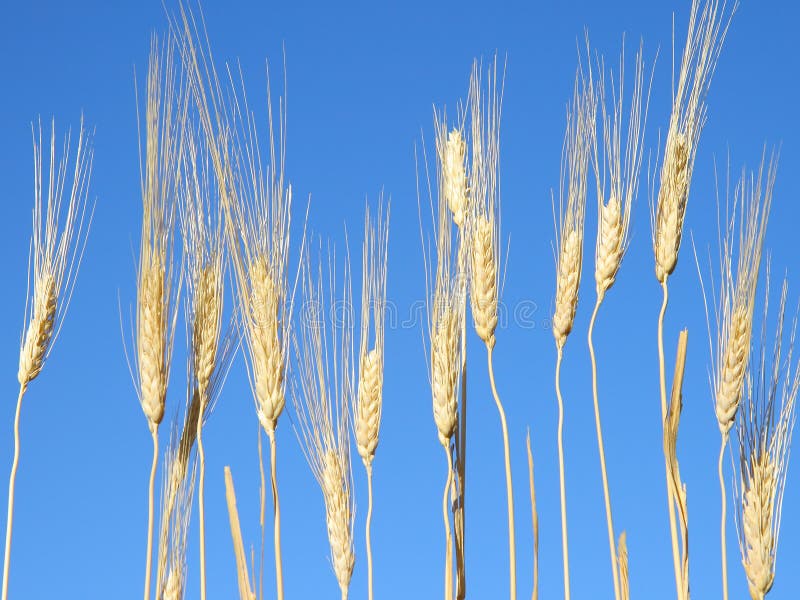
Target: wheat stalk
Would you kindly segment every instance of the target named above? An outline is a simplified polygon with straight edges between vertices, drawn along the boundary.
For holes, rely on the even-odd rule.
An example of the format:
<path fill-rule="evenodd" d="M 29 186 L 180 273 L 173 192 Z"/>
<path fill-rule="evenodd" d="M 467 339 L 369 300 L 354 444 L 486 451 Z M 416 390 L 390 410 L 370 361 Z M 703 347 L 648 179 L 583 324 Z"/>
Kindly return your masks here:
<path fill-rule="evenodd" d="M 677 262 L 697 149 L 701 133 L 706 121 L 706 108 L 705 100 L 730 22 L 739 2 L 734 2 L 732 12 L 726 17 L 726 1 L 720 6 L 719 0 L 706 0 L 700 10 L 700 0 L 693 0 L 689 18 L 687 38 L 682 55 L 677 84 L 673 87 L 672 105 L 663 158 L 660 170 L 660 184 L 656 201 L 652 201 L 651 223 L 655 261 L 655 274 L 662 287 L 663 297 L 658 323 L 659 376 L 662 424 L 666 422 L 667 406 L 666 373 L 664 362 L 663 324 L 668 302 L 668 277 L 674 270 Z M 676 590 L 680 592 L 681 573 L 676 522 L 668 484 L 668 508 Z M 668 467 L 665 456 L 665 473 L 669 480 Z"/>
<path fill-rule="evenodd" d="M 154 483 L 158 456 L 158 427 L 163 417 L 170 369 L 181 276 L 174 277 L 172 261 L 173 237 L 177 187 L 180 178 L 182 153 L 182 139 L 186 116 L 186 97 L 184 88 L 177 76 L 173 59 L 174 41 L 170 36 L 162 44 L 153 36 L 148 67 L 145 120 L 145 148 L 141 187 L 143 211 L 137 286 L 137 303 L 135 329 L 135 385 L 153 440 L 153 457 L 150 476 L 148 510 L 148 534 L 144 598 L 150 598 L 151 579 Z"/>
<path fill-rule="evenodd" d="M 91 138 L 85 131 L 81 119 L 75 155 L 71 162 L 71 132 L 66 134 L 61 157 L 57 161 L 55 122 L 51 125 L 50 148 L 48 163 L 48 179 L 45 185 L 41 120 L 38 125 L 38 131 L 32 126 L 34 169 L 34 194 L 33 223 L 29 262 L 29 287 L 27 291 L 24 327 L 21 340 L 18 370 L 19 391 L 14 418 L 14 454 L 9 479 L 6 532 L 3 573 L 2 598 L 6 600 L 8 595 L 16 477 L 20 452 L 20 421 L 22 400 L 28 386 L 40 373 L 58 336 L 69 304 L 91 224 L 91 210 L 87 215 L 89 182 L 92 168 L 93 153 Z M 67 180 L 72 170 L 72 181 Z"/>
<path fill-rule="evenodd" d="M 595 277 L 597 298 L 590 322 L 587 336 L 592 366 L 592 381 L 594 412 L 602 479 L 611 565 L 616 600 L 620 600 L 622 583 L 618 570 L 612 514 L 598 397 L 597 366 L 593 341 L 594 324 L 605 294 L 614 283 L 629 241 L 631 207 L 636 196 L 643 151 L 643 137 L 649 99 L 649 88 L 643 109 L 643 92 L 644 76 L 643 49 L 641 45 L 634 61 L 634 82 L 624 147 L 622 132 L 625 73 L 624 49 L 620 61 L 618 90 L 612 78 L 611 87 L 612 106 L 610 110 L 606 107 L 605 66 L 603 60 L 599 60 L 600 75 L 598 93 L 603 129 L 603 162 L 598 159 L 598 135 L 592 136 L 594 158 L 593 163 L 597 185 L 598 224 L 595 252 Z M 602 202 L 607 195 L 608 202 Z"/>
<path fill-rule="evenodd" d="M 767 359 L 767 326 L 769 283 L 769 270 L 768 266 L 759 362 L 749 368 L 745 387 L 747 399 L 742 403 L 740 422 L 738 426 L 740 466 L 738 528 L 741 555 L 751 597 L 756 600 L 762 600 L 774 584 L 778 540 L 792 433 L 795 420 L 796 400 L 800 385 L 800 369 L 793 353 L 797 322 L 797 314 L 789 330 L 787 350 L 783 349 L 784 323 L 788 285 L 784 279 L 778 312 L 778 318 L 770 363 Z"/>
<path fill-rule="evenodd" d="M 470 244 L 470 305 L 476 332 L 486 345 L 488 370 L 492 393 L 499 416 L 503 441 L 506 485 L 509 553 L 509 587 L 511 600 L 516 599 L 516 554 L 513 491 L 509 439 L 505 411 L 497 391 L 494 374 L 493 353 L 496 340 L 495 333 L 498 321 L 498 306 L 500 290 L 500 192 L 499 169 L 499 131 L 502 108 L 503 80 L 498 83 L 497 72 L 497 57 L 488 69 L 485 84 L 482 78 L 478 62 L 474 61 L 470 81 L 471 126 L 473 146 L 473 161 L 470 172 L 470 209 L 472 213 L 468 220 Z"/>
<path fill-rule="evenodd" d="M 458 241 L 457 260 L 464 265 L 470 255 L 469 219 L 473 211 L 469 205 L 473 197 L 468 188 L 467 159 L 467 146 L 464 134 L 464 120 L 466 116 L 463 112 L 459 124 L 448 131 L 446 115 L 434 113 L 434 120 L 440 195 L 444 198 L 458 230 Z M 466 319 L 462 317 L 460 340 L 460 400 L 454 437 L 455 461 L 453 515 L 453 525 L 456 560 L 456 599 L 463 600 L 466 596 L 465 548 L 465 498 L 467 405 L 466 330 Z M 468 274 L 465 270 L 460 281 L 461 310 L 465 313 L 468 288 Z"/>
<path fill-rule="evenodd" d="M 349 442 L 349 408 L 354 405 L 355 383 L 352 336 L 353 322 L 346 314 L 343 322 L 336 322 L 330 331 L 325 316 L 334 303 L 341 301 L 343 306 L 351 306 L 350 264 L 345 260 L 341 297 L 336 293 L 335 255 L 331 252 L 328 258 L 328 275 L 329 295 L 325 294 L 321 259 L 315 275 L 308 258 L 303 261 L 302 291 L 305 310 L 296 346 L 299 371 L 299 398 L 293 397 L 297 414 L 298 429 L 304 453 L 323 494 L 332 566 L 341 591 L 342 599 L 346 600 L 354 566 L 353 529 L 355 510 L 355 498 L 352 492 L 352 479 Z"/>
<path fill-rule="evenodd" d="M 572 101 L 568 109 L 565 138 L 562 152 L 559 197 L 559 213 L 556 225 L 556 271 L 557 275 L 555 305 L 552 323 L 557 352 L 555 381 L 559 411 L 558 432 L 563 570 L 565 599 L 569 600 L 570 594 L 566 506 L 566 491 L 564 471 L 563 430 L 564 421 L 563 402 L 560 387 L 560 373 L 564 346 L 573 326 L 577 306 L 582 264 L 585 207 L 587 190 L 587 173 L 594 128 L 596 105 L 595 94 L 591 78 L 586 79 L 579 69 L 575 82 Z"/>
<path fill-rule="evenodd" d="M 230 467 L 226 466 L 224 469 L 226 496 L 226 500 L 229 516 L 229 520 L 237 569 L 237 580 L 240 600 L 256 600 L 256 595 L 251 586 L 247 568 L 247 560 L 242 537 L 236 501 L 235 490 Z"/>
<path fill-rule="evenodd" d="M 726 491 L 723 469 L 723 457 L 743 392 L 745 376 L 749 362 L 756 288 L 760 269 L 764 238 L 770 209 L 778 159 L 773 155 L 764 180 L 764 163 L 763 158 L 758 174 L 752 173 L 748 176 L 744 170 L 734 192 L 733 206 L 726 200 L 726 220 L 728 224 L 724 235 L 719 242 L 720 284 L 714 316 L 716 331 L 712 332 L 711 320 L 706 310 L 712 361 L 714 408 L 721 435 L 718 465 L 718 474 L 721 497 L 721 513 L 720 530 L 723 598 L 727 598 Z"/>
<path fill-rule="evenodd" d="M 195 422 L 199 469 L 198 497 L 200 556 L 200 595 L 204 600 L 206 593 L 205 528 L 205 454 L 202 436 L 202 429 L 210 399 L 211 383 L 218 365 L 218 355 L 222 334 L 222 316 L 224 296 L 224 241 L 222 229 L 223 217 L 221 204 L 212 207 L 207 152 L 190 131 L 185 136 L 185 176 L 181 186 L 182 202 L 181 221 L 186 261 L 187 307 L 187 320 L 190 331 L 190 389 L 196 390 L 198 402 Z"/>
<path fill-rule="evenodd" d="M 373 223 L 368 204 L 365 213 L 365 225 L 362 252 L 362 285 L 358 393 L 354 397 L 352 420 L 357 449 L 366 470 L 368 482 L 368 508 L 366 524 L 366 539 L 368 570 L 368 598 L 373 599 L 373 578 L 371 538 L 370 534 L 373 502 L 372 485 L 372 465 L 378 443 L 383 397 L 384 338 L 385 321 L 389 215 L 390 208 L 387 204 L 385 215 L 381 196 L 377 217 Z"/>

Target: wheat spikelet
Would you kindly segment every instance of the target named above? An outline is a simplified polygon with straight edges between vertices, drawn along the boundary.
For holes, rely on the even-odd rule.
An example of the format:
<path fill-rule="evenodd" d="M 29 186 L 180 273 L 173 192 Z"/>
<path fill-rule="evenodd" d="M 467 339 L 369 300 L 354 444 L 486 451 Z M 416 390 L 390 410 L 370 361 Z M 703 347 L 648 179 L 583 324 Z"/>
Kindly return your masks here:
<path fill-rule="evenodd" d="M 641 44 L 634 61 L 634 87 L 629 110 L 626 137 L 622 136 L 623 114 L 624 70 L 625 60 L 623 51 L 620 60 L 618 89 L 612 78 L 611 93 L 613 100 L 610 111 L 606 106 L 605 67 L 602 59 L 598 62 L 601 73 L 598 88 L 598 95 L 603 127 L 603 172 L 601 177 L 601 162 L 598 158 L 598 136 L 593 136 L 594 159 L 592 163 L 595 169 L 599 215 L 595 256 L 595 276 L 597 293 L 599 298 L 613 285 L 628 244 L 631 211 L 638 189 L 638 180 L 644 148 L 643 139 L 649 104 L 649 87 L 645 98 L 644 93 L 644 72 L 643 49 Z M 609 191 L 606 195 L 606 179 L 609 183 Z M 608 200 L 604 205 L 603 198 L 607 196 Z"/>
<path fill-rule="evenodd" d="M 726 5 L 724 1 L 720 10 L 719 0 L 706 0 L 700 11 L 700 0 L 693 0 L 690 14 L 686 44 L 683 52 L 678 79 L 674 89 L 670 119 L 660 176 L 660 185 L 656 202 L 653 206 L 652 220 L 656 278 L 663 283 L 674 270 L 677 262 L 699 138 L 706 121 L 706 109 L 705 100 L 732 15 L 739 3 L 735 3 L 731 12 L 725 20 Z"/>
<path fill-rule="evenodd" d="M 278 306 L 279 300 L 276 286 L 269 272 L 266 261 L 262 258 L 253 262 L 249 269 L 250 292 L 248 329 L 253 377 L 253 384 L 256 397 L 258 419 L 267 432 L 274 431 L 285 404 L 284 366 L 283 349 L 279 333 Z"/>
<path fill-rule="evenodd" d="M 354 565 L 353 534 L 355 503 L 352 485 L 349 438 L 349 408 L 355 404 L 355 376 L 353 370 L 352 320 L 346 314 L 343 321 L 330 328 L 326 319 L 327 311 L 335 302 L 350 307 L 351 291 L 349 262 L 345 261 L 342 296 L 336 294 L 335 256 L 331 253 L 328 258 L 328 280 L 329 294 L 325 295 L 321 259 L 315 275 L 307 255 L 303 263 L 302 288 L 303 303 L 308 312 L 303 315 L 303 324 L 299 338 L 294 341 L 299 365 L 299 394 L 293 395 L 301 444 L 308 463 L 322 491 L 326 510 L 326 520 L 333 568 L 342 593 L 342 598 L 346 597 Z"/>
<path fill-rule="evenodd" d="M 562 349 L 572 328 L 577 307 L 583 255 L 584 220 L 587 189 L 587 172 L 593 138 L 596 106 L 595 94 L 591 79 L 585 81 L 580 71 L 576 78 L 572 101 L 567 113 L 567 123 L 562 156 L 559 213 L 557 227 L 557 274 L 555 306 L 552 322 L 553 334 L 558 348 Z"/>
<path fill-rule="evenodd" d="M 365 214 L 364 241 L 362 251 L 362 285 L 358 391 L 356 404 L 353 411 L 353 420 L 358 453 L 367 468 L 371 465 L 378 443 L 383 397 L 384 337 L 385 322 L 389 208 L 384 212 L 382 196 L 376 222 L 372 221 L 368 205 Z"/>
<path fill-rule="evenodd" d="M 168 332 L 169 325 L 167 307 L 164 301 L 164 292 L 166 269 L 159 261 L 152 265 L 142 266 L 139 287 L 137 330 L 137 349 L 141 402 L 143 410 L 151 427 L 157 427 L 164 415 L 167 381 L 168 359 L 166 348 L 169 341 Z"/>
<path fill-rule="evenodd" d="M 444 194 L 449 208 L 452 213 L 455 224 L 459 227 L 463 225 L 467 204 L 467 177 L 465 163 L 466 143 L 460 129 L 455 128 L 448 133 L 443 156 L 443 180 L 445 184 Z"/>
<path fill-rule="evenodd" d="M 457 385 L 460 366 L 459 340 L 460 336 L 460 312 L 456 306 L 451 305 L 443 308 L 440 315 L 436 316 L 435 331 L 432 335 L 431 346 L 431 380 L 433 400 L 433 413 L 440 443 L 444 446 L 449 446 L 450 440 L 454 433 L 457 422 Z"/>
<path fill-rule="evenodd" d="M 26 323 L 21 342 L 17 377 L 21 386 L 25 386 L 40 373 L 62 322 L 68 306 L 86 242 L 91 218 L 87 213 L 88 186 L 92 168 L 93 152 L 90 139 L 81 121 L 76 152 L 74 157 L 72 185 L 66 189 L 71 150 L 71 132 L 67 133 L 62 157 L 57 161 L 55 146 L 56 134 L 54 121 L 51 127 L 49 159 L 49 176 L 45 181 L 41 121 L 38 126 L 38 132 L 32 127 L 34 163 L 34 205 L 30 263 L 33 269 L 28 279 L 33 282 L 33 289 L 29 290 L 26 305 Z"/>
<path fill-rule="evenodd" d="M 489 346 L 494 346 L 495 340 L 494 334 L 498 320 L 497 313 L 498 301 L 497 278 L 497 269 L 494 252 L 495 243 L 494 238 L 494 227 L 492 221 L 483 215 L 477 215 L 473 224 L 473 229 L 471 247 L 471 302 L 476 331 L 481 339 Z"/>
<path fill-rule="evenodd" d="M 729 333 L 717 389 L 715 411 L 719 426 L 723 435 L 728 433 L 732 427 L 741 396 L 749 350 L 750 324 L 751 319 L 744 310 L 738 309 L 731 318 Z"/>
<path fill-rule="evenodd" d="M 57 302 L 55 279 L 51 274 L 46 274 L 34 282 L 34 299 L 33 314 L 25 333 L 24 340 L 20 353 L 18 380 L 21 385 L 25 385 L 36 377 L 42 369 L 46 353 L 54 330 Z"/>
<path fill-rule="evenodd" d="M 358 399 L 358 411 L 356 421 L 356 441 L 358 452 L 365 464 L 368 465 L 373 460 L 378 441 L 382 395 L 383 370 L 382 357 L 378 349 L 372 348 L 361 361 L 360 368 Z"/>
<path fill-rule="evenodd" d="M 761 267 L 763 246 L 772 198 L 772 194 L 777 168 L 777 155 L 773 154 L 764 179 L 764 159 L 757 174 L 743 171 L 736 188 L 733 209 L 728 211 L 728 225 L 724 239 L 720 239 L 720 278 L 719 305 L 715 316 L 717 321 L 716 354 L 713 358 L 715 377 L 715 412 L 723 439 L 727 436 L 732 426 L 742 397 L 745 375 L 749 361 L 756 288 Z M 736 263 L 734 268 L 734 246 L 736 246 Z M 714 338 L 709 321 L 709 336 Z"/>
<path fill-rule="evenodd" d="M 572 328 L 577 308 L 578 292 L 581 271 L 582 235 L 580 230 L 574 229 L 569 231 L 561 245 L 560 253 L 558 261 L 558 273 L 556 293 L 555 310 L 552 321 L 554 337 L 558 346 L 562 348 Z"/>
<path fill-rule="evenodd" d="M 327 529 L 334 572 L 342 590 L 346 590 L 349 586 L 354 566 L 355 559 L 353 549 L 351 504 L 349 496 L 349 480 L 345 475 L 347 466 L 342 464 L 341 455 L 330 449 L 324 456 L 321 484 L 325 501 Z"/>
<path fill-rule="evenodd" d="M 740 420 L 738 425 L 740 474 L 737 490 L 738 499 L 737 526 L 742 561 L 752 599 L 762 600 L 772 587 L 775 578 L 778 542 L 790 449 L 795 418 L 797 393 L 800 389 L 800 369 L 793 355 L 797 323 L 797 313 L 788 332 L 788 349 L 784 351 L 784 324 L 788 284 L 783 282 L 774 341 L 771 351 L 767 346 L 767 324 L 769 289 L 769 268 L 768 264 L 759 360 L 749 367 L 745 385 L 746 401 L 742 402 Z"/>

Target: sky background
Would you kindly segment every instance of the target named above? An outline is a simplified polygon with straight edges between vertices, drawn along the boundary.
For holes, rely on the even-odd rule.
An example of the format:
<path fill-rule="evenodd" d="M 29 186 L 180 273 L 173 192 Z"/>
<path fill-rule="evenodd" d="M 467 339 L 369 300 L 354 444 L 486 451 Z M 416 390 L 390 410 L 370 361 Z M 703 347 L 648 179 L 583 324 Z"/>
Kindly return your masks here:
<path fill-rule="evenodd" d="M 497 331 L 496 378 L 508 415 L 515 486 L 519 597 L 530 594 L 532 545 L 525 451 L 525 430 L 531 428 L 540 524 L 540 598 L 558 598 L 562 591 L 554 374 L 556 351 L 548 325 L 555 289 L 551 189 L 557 189 L 565 110 L 577 63 L 576 43 L 587 27 L 593 47 L 616 65 L 624 33 L 629 59 L 642 37 L 648 69 L 657 54 L 645 149 L 654 158 L 669 119 L 673 17 L 679 52 L 683 47 L 690 2 L 408 2 L 205 2 L 209 34 L 218 60 L 241 60 L 250 100 L 264 124 L 265 58 L 279 74 L 284 52 L 288 87 L 287 174 L 295 191 L 297 215 L 311 196 L 310 228 L 342 245 L 346 227 L 355 253 L 360 246 L 365 198 L 374 201 L 382 188 L 392 199 L 388 292 L 404 324 L 387 331 L 383 420 L 375 465 L 374 568 L 376 598 L 440 598 L 444 557 L 441 493 L 447 471 L 433 421 L 420 318 L 411 308 L 424 300 L 425 288 L 417 211 L 415 150 L 433 139 L 432 107 L 454 108 L 465 96 L 473 58 L 507 57 L 501 140 L 502 223 L 510 242 L 503 301 L 510 311 L 522 303 L 533 310 L 527 325 L 508 323 Z M 150 35 L 167 27 L 161 2 L 29 1 L 0 8 L 0 173 L 5 214 L 0 222 L 3 292 L 0 300 L 0 430 L 0 481 L 5 482 L 10 468 L 19 337 L 23 323 L 33 188 L 31 121 L 55 117 L 59 135 L 81 118 L 96 131 L 91 197 L 98 203 L 85 258 L 64 327 L 43 373 L 29 386 L 22 413 L 22 454 L 17 483 L 11 586 L 12 598 L 141 598 L 151 440 L 127 370 L 119 317 L 135 301 L 135 260 L 141 223 L 135 84 L 144 82 Z M 696 599 L 720 596 L 719 497 L 716 468 L 719 437 L 708 386 L 709 353 L 705 316 L 689 231 L 700 249 L 717 242 L 714 165 L 756 168 L 764 146 L 781 145 L 781 156 L 767 241 L 776 278 L 787 271 L 792 306 L 800 293 L 796 224 L 799 217 L 800 122 L 797 111 L 797 6 L 793 1 L 744 1 L 733 21 L 709 95 L 709 120 L 700 142 L 678 269 L 670 281 L 671 301 L 664 330 L 669 374 L 679 329 L 689 327 L 689 348 L 678 454 L 689 501 L 691 588 Z M 595 333 L 607 460 L 617 534 L 627 530 L 632 597 L 674 598 L 662 455 L 656 339 L 661 293 L 653 273 L 647 181 L 644 171 L 633 217 L 631 246 L 617 281 L 602 307 Z M 591 255 L 596 219 L 591 185 L 587 215 L 587 260 L 575 328 L 567 343 L 562 373 L 566 407 L 565 450 L 573 598 L 613 597 L 591 397 L 590 363 L 585 337 L 594 296 Z M 245 542 L 259 548 L 257 421 L 241 355 L 204 432 L 207 459 L 206 518 L 209 598 L 236 598 L 235 565 L 224 498 L 223 465 L 232 466 Z M 500 429 L 486 374 L 483 345 L 469 326 L 468 597 L 502 598 L 508 595 L 506 505 Z M 330 565 L 322 496 L 301 452 L 290 418 L 282 417 L 277 433 L 286 598 L 337 598 L 338 590 Z M 775 584 L 769 598 L 796 598 L 800 576 L 800 462 L 790 462 Z M 366 483 L 360 461 L 354 461 L 357 557 L 350 598 L 366 598 L 365 550 Z M 731 599 L 748 595 L 730 511 L 728 553 Z M 168 420 L 185 399 L 185 360 L 181 333 L 167 403 Z M 188 599 L 199 597 L 195 509 L 189 551 Z M 266 597 L 273 597 L 272 554 L 267 547 Z M 354 254 L 354 292 L 360 290 L 360 256 Z"/>

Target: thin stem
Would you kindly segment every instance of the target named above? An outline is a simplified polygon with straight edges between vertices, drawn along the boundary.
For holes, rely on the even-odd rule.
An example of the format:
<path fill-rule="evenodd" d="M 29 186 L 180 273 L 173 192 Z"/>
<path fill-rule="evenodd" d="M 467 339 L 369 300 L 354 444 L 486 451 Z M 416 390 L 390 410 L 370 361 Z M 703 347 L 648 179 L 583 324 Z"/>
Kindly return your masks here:
<path fill-rule="evenodd" d="M 368 570 L 368 596 L 369 600 L 373 600 L 373 566 L 372 559 L 371 536 L 371 525 L 373 502 L 372 467 L 371 462 L 365 464 L 367 474 L 368 488 L 368 510 L 366 520 L 366 543 Z"/>
<path fill-rule="evenodd" d="M 459 484 L 457 510 L 454 516 L 456 552 L 456 565 L 457 575 L 456 596 L 457 600 L 463 600 L 466 596 L 465 551 L 465 480 L 466 464 L 467 390 L 466 339 L 466 319 L 462 317 L 461 348 L 462 361 L 461 368 L 461 400 L 458 430 L 458 451 L 457 472 Z M 466 290 L 463 295 L 462 310 L 465 310 L 466 296 Z"/>
<path fill-rule="evenodd" d="M 154 488 L 158 456 L 158 428 L 157 424 L 151 424 L 150 427 L 153 444 L 153 454 L 152 463 L 149 481 L 148 504 L 148 530 L 145 581 L 144 600 L 149 600 L 150 596 L 151 586 L 152 553 L 153 539 L 154 511 Z"/>
<path fill-rule="evenodd" d="M 563 349 L 559 344 L 558 349 L 555 380 L 558 405 L 558 445 L 559 467 L 561 512 L 562 546 L 564 586 L 565 600 L 569 600 L 570 596 L 568 549 L 565 481 L 564 468 L 563 435 L 564 414 L 562 397 L 560 387 L 560 371 L 563 354 Z"/>
<path fill-rule="evenodd" d="M 15 492 L 15 480 L 18 467 L 20 451 L 20 440 L 19 429 L 22 399 L 26 390 L 26 385 L 21 383 L 16 407 L 14 425 L 14 454 L 11 471 L 9 479 L 7 523 L 4 561 L 2 599 L 7 600 L 8 594 L 11 544 L 12 539 L 13 515 Z"/>
<path fill-rule="evenodd" d="M 260 517 L 261 539 L 261 550 L 258 589 L 258 598 L 263 599 L 264 568 L 265 552 L 265 516 L 266 494 L 266 482 L 264 468 L 261 427 L 259 423 L 258 430 L 258 449 L 260 480 Z"/>
<path fill-rule="evenodd" d="M 445 600 L 452 600 L 452 536 L 449 517 L 448 496 L 452 482 L 453 472 L 451 452 L 448 439 L 448 443 L 444 448 L 447 456 L 448 472 L 447 479 L 443 494 L 442 507 L 443 519 L 445 527 L 446 546 L 445 565 L 445 579 L 444 594 Z"/>
<path fill-rule="evenodd" d="M 205 517 L 204 490 L 205 468 L 205 456 L 202 438 L 202 431 L 203 417 L 205 409 L 206 395 L 205 390 L 199 390 L 200 398 L 200 407 L 196 427 L 196 434 L 199 464 L 198 502 L 199 520 L 199 544 L 200 566 L 200 592 L 201 600 L 206 600 L 206 572 L 205 549 Z"/>
<path fill-rule="evenodd" d="M 268 431 L 270 442 L 271 483 L 274 509 L 274 546 L 276 577 L 277 599 L 283 600 L 283 582 L 282 565 L 280 527 L 280 507 L 278 494 L 276 464 L 276 444 L 275 431 Z M 344 595 L 347 592 L 343 591 Z"/>
<path fill-rule="evenodd" d="M 534 469 L 533 460 L 530 443 L 530 433 L 529 431 L 526 441 L 529 475 L 529 482 L 532 518 L 533 542 L 533 581 L 532 600 L 538 600 L 538 552 L 539 542 L 538 515 L 536 505 L 534 478 Z"/>
<path fill-rule="evenodd" d="M 666 422 L 667 410 L 667 403 L 666 380 L 664 350 L 663 331 L 664 319 L 668 303 L 668 296 L 667 277 L 662 281 L 663 299 L 658 321 L 658 347 L 662 421 L 662 432 Z M 670 479 L 668 459 L 665 453 L 665 473 L 667 488 L 667 497 L 674 572 L 676 589 L 680 594 L 681 586 L 680 559 L 676 521 L 672 493 L 670 485 Z"/>
<path fill-rule="evenodd" d="M 728 600 L 728 594 L 727 558 L 726 535 L 726 490 L 723 469 L 723 465 L 724 451 L 727 444 L 728 434 L 723 434 L 720 449 L 718 465 L 718 469 L 721 497 L 721 527 L 720 531 L 721 539 L 722 587 L 723 585 L 723 600 Z"/>
<path fill-rule="evenodd" d="M 503 438 L 507 499 L 509 550 L 510 596 L 511 600 L 516 600 L 516 562 L 515 539 L 514 510 L 512 476 L 510 458 L 510 449 L 507 424 L 505 412 L 496 388 L 493 365 L 493 347 L 487 344 L 487 357 L 489 377 L 492 391 L 500 418 Z"/>
<path fill-rule="evenodd" d="M 593 331 L 596 319 L 603 297 L 602 292 L 598 296 L 590 322 L 588 330 L 588 343 L 590 354 L 592 370 L 592 382 L 594 409 L 597 439 L 601 470 L 606 514 L 608 538 L 614 586 L 614 598 L 619 600 L 619 579 L 616 546 L 615 541 L 609 488 L 599 405 L 596 357 L 593 342 Z"/>

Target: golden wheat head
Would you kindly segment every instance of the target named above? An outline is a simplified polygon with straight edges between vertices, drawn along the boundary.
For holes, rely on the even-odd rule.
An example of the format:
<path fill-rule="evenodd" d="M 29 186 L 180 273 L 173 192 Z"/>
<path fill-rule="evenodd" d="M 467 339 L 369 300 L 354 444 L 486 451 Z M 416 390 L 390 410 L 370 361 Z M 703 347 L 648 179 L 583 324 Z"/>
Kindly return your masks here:
<path fill-rule="evenodd" d="M 32 284 L 26 303 L 25 327 L 21 339 L 18 373 L 19 384 L 25 386 L 39 374 L 57 336 L 68 306 L 80 264 L 92 216 L 87 214 L 87 202 L 93 155 L 90 136 L 85 132 L 81 119 L 76 153 L 71 161 L 71 132 L 66 134 L 61 157 L 57 160 L 55 122 L 51 125 L 50 148 L 48 159 L 49 174 L 45 183 L 41 121 L 32 131 L 34 155 L 34 195 L 33 228 L 30 250 L 31 272 L 28 279 Z"/>
<path fill-rule="evenodd" d="M 751 597 L 757 600 L 762 600 L 772 587 L 775 576 L 776 557 L 791 440 L 795 418 L 797 393 L 800 388 L 800 369 L 793 355 L 797 315 L 794 319 L 788 334 L 788 349 L 784 349 L 784 321 L 788 286 L 785 279 L 782 287 L 775 338 L 771 352 L 767 345 L 766 325 L 769 289 L 769 270 L 768 266 L 759 362 L 749 369 L 746 381 L 746 401 L 742 403 L 739 436 L 740 479 L 738 487 L 739 501 L 737 519 L 740 550 Z"/>
<path fill-rule="evenodd" d="M 382 197 L 376 221 L 372 222 L 368 206 L 365 215 L 365 234 L 362 253 L 362 294 L 358 392 L 353 416 L 357 451 L 368 468 L 373 459 L 378 443 L 383 397 L 384 338 L 386 303 L 386 292 L 389 210 L 388 204 L 384 215 Z"/>
<path fill-rule="evenodd" d="M 693 0 L 689 21 L 687 39 L 682 56 L 678 80 L 674 88 L 672 107 L 660 175 L 660 185 L 653 209 L 653 237 L 656 277 L 662 284 L 675 269 L 683 231 L 683 226 L 699 139 L 706 120 L 706 108 L 705 101 L 732 15 L 739 3 L 735 1 L 731 13 L 726 15 L 726 1 L 720 6 L 719 0 L 705 0 L 701 11 L 700 0 Z"/>

